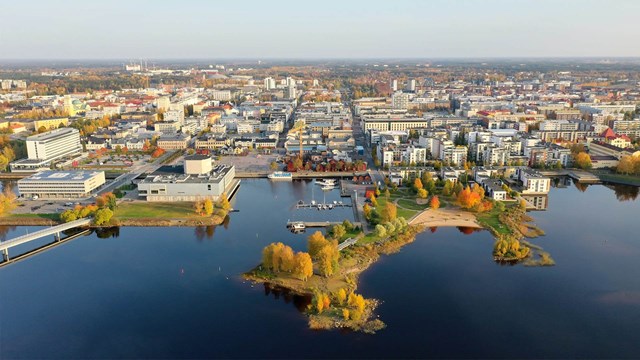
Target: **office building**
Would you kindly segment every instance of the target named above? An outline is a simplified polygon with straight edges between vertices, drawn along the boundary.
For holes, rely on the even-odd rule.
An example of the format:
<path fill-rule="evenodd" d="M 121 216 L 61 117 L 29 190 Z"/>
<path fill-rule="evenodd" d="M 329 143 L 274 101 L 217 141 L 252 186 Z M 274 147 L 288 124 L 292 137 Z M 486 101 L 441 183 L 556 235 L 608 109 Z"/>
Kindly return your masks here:
<path fill-rule="evenodd" d="M 104 171 L 59 171 L 45 170 L 18 181 L 18 189 L 20 196 L 28 198 L 53 199 L 60 199 L 83 198 L 89 197 L 93 191 L 105 184 L 105 175 Z"/>

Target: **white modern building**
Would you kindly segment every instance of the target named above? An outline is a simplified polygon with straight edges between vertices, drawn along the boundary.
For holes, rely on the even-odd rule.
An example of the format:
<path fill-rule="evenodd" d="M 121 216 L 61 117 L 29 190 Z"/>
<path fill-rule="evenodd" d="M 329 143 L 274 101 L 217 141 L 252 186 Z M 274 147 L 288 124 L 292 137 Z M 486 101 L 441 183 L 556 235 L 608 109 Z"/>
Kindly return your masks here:
<path fill-rule="evenodd" d="M 53 199 L 60 199 L 83 198 L 89 197 L 93 191 L 105 184 L 105 175 L 104 171 L 59 171 L 45 170 L 18 181 L 18 188 L 20 196 L 28 198 Z"/>
<path fill-rule="evenodd" d="M 27 158 L 15 161 L 9 165 L 12 171 L 35 171 L 49 166 L 52 161 L 59 159 L 63 157 L 79 153 L 82 151 L 79 132 L 77 129 L 69 128 L 60 128 L 44 133 L 31 136 L 26 138 Z"/>
<path fill-rule="evenodd" d="M 235 166 L 221 165 L 212 166 L 210 156 L 195 155 L 185 158 L 184 173 L 172 174 L 154 174 L 150 175 L 138 184 L 139 196 L 151 202 L 189 201 L 196 201 L 200 199 L 209 198 L 216 200 L 223 194 L 231 196 L 239 184 L 239 180 L 235 180 Z"/>
<path fill-rule="evenodd" d="M 546 194 L 550 191 L 550 187 L 551 179 L 547 177 L 542 175 L 538 172 L 532 169 L 526 168 L 519 168 L 516 172 L 517 177 L 522 183 L 523 190 L 522 191 L 523 194 Z"/>

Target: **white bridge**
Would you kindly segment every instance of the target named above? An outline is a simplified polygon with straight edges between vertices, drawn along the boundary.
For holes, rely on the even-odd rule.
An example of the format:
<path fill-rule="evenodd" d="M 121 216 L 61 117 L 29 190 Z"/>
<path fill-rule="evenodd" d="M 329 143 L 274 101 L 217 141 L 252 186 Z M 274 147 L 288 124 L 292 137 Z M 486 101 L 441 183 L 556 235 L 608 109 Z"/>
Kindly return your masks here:
<path fill-rule="evenodd" d="M 60 239 L 60 232 L 74 228 L 85 226 L 90 224 L 93 218 L 83 218 L 77 220 L 44 229 L 39 230 L 29 234 L 22 235 L 12 239 L 0 242 L 0 252 L 2 253 L 4 261 L 9 261 L 9 248 L 35 240 L 50 235 L 54 235 L 55 239 L 59 241 Z"/>

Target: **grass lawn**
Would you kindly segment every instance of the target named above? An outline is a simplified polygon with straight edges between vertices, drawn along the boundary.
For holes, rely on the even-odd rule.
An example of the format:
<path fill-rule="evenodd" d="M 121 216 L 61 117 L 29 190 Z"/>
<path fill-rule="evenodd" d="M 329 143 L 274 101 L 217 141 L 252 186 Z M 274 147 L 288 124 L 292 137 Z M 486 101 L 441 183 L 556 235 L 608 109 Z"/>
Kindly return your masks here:
<path fill-rule="evenodd" d="M 46 213 L 40 214 L 28 213 L 25 213 L 21 214 L 11 214 L 6 217 L 21 218 L 39 218 L 48 219 L 56 221 L 60 220 L 59 219 L 59 214 L 55 213 Z"/>
<path fill-rule="evenodd" d="M 491 209 L 493 210 L 483 213 L 477 214 L 477 218 L 480 224 L 484 226 L 493 228 L 497 232 L 501 234 L 511 234 L 510 230 L 505 226 L 501 224 L 499 220 L 499 216 L 500 212 L 495 209 Z"/>
<path fill-rule="evenodd" d="M 399 201 L 398 199 L 398 204 L 402 207 L 412 210 L 416 210 L 419 211 L 427 209 L 429 207 L 428 204 L 422 204 L 424 205 L 417 204 L 415 200 L 404 199 L 400 199 Z"/>
<path fill-rule="evenodd" d="M 199 217 L 194 210 L 193 203 L 189 202 L 179 202 L 165 203 L 159 202 L 155 203 L 143 202 L 125 202 L 120 204 L 119 204 L 115 212 L 115 217 L 121 219 L 152 218 L 175 219 L 195 218 Z"/>

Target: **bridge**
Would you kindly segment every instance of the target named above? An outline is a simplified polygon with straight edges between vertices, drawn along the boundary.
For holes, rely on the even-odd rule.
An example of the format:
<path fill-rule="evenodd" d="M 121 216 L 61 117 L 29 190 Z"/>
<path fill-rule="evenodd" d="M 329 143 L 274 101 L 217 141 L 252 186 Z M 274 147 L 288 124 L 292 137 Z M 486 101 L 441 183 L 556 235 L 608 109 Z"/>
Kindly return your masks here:
<path fill-rule="evenodd" d="M 75 228 L 89 225 L 93 219 L 89 218 L 83 218 L 77 220 L 51 227 L 43 229 L 8 240 L 0 242 L 0 252 L 2 253 L 4 261 L 9 261 L 9 248 L 10 248 L 47 236 L 54 235 L 54 237 L 58 242 L 60 239 L 60 232 Z"/>
<path fill-rule="evenodd" d="M 349 238 L 347 239 L 338 245 L 338 251 L 341 251 L 346 248 L 356 243 L 357 243 L 358 240 L 355 238 Z"/>

